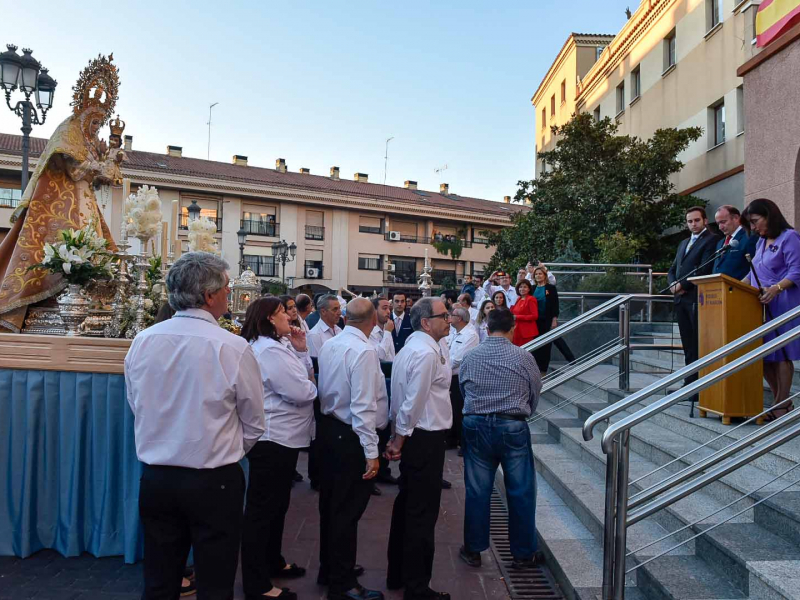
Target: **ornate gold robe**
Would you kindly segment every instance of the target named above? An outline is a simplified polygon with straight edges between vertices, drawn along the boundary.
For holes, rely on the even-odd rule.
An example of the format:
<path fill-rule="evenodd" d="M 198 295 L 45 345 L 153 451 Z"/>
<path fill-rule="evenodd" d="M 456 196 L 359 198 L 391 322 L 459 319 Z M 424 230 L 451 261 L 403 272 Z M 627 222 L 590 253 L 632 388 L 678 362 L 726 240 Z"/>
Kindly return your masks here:
<path fill-rule="evenodd" d="M 53 274 L 41 269 L 28 271 L 28 266 L 42 262 L 44 255 L 43 247 L 46 242 L 55 242 L 59 230 L 82 228 L 93 219 L 100 235 L 107 239 L 112 250 L 116 250 L 111 234 L 98 208 L 92 184 L 102 168 L 103 159 L 96 148 L 84 138 L 81 115 L 73 115 L 60 124 L 49 141 L 23 194 L 21 202 L 11 218 L 12 227 L 0 246 L 0 332 L 4 329 L 17 333 L 22 329 L 28 305 L 43 301 L 59 293 L 68 285 L 60 274 Z"/>

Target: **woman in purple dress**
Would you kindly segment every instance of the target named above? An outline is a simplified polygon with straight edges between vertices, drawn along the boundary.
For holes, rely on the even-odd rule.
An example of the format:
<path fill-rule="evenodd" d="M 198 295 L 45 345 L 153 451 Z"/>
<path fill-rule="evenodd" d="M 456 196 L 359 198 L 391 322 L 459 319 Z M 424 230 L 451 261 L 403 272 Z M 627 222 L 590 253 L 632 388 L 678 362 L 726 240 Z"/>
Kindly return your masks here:
<path fill-rule="evenodd" d="M 788 223 L 775 203 L 767 199 L 758 199 L 751 202 L 742 214 L 749 222 L 753 231 L 760 236 L 752 263 L 762 287 L 760 301 L 768 306 L 768 313 L 773 319 L 800 305 L 800 235 Z M 792 361 L 800 360 L 800 340 L 796 340 L 764 358 L 764 375 L 774 396 L 774 405 L 789 397 L 794 368 Z M 800 325 L 800 317 L 764 337 L 764 343 Z M 794 408 L 791 403 L 775 409 L 767 416 L 767 420 L 775 420 Z M 751 272 L 747 279 L 754 288 L 758 286 Z"/>

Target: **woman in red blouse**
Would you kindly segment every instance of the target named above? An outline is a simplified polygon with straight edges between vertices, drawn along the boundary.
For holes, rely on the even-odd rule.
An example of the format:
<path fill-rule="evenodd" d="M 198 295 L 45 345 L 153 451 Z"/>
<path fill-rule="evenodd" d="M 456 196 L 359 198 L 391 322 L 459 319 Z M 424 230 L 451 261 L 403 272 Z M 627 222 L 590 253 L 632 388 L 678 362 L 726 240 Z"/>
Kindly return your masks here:
<path fill-rule="evenodd" d="M 522 346 L 537 337 L 539 333 L 537 325 L 538 313 L 538 302 L 532 294 L 531 283 L 527 280 L 523 280 L 517 283 L 516 288 L 518 299 L 510 309 L 515 316 L 516 324 L 513 339 L 513 343 L 518 346 Z"/>

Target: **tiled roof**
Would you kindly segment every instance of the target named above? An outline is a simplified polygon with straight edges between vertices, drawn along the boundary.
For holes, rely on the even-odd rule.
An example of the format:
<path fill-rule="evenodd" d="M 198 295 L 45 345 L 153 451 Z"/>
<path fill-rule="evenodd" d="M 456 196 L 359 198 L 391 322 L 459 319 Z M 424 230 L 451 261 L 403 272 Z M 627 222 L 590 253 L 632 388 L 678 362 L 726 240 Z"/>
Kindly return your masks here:
<path fill-rule="evenodd" d="M 128 153 L 123 168 L 181 176 L 199 177 L 247 184 L 283 186 L 295 190 L 315 191 L 407 203 L 422 206 L 458 210 L 458 209 L 494 215 L 511 215 L 528 209 L 518 204 L 512 204 L 462 196 L 453 193 L 445 195 L 433 191 L 413 190 L 380 184 L 360 183 L 345 179 L 334 180 L 329 177 L 291 172 L 282 173 L 277 170 L 252 166 L 244 166 L 187 157 L 174 157 L 163 154 L 133 150 Z M 22 136 L 0 133 L 0 154 L 21 154 Z M 31 156 L 38 156 L 45 148 L 47 140 L 40 138 L 30 138 Z"/>

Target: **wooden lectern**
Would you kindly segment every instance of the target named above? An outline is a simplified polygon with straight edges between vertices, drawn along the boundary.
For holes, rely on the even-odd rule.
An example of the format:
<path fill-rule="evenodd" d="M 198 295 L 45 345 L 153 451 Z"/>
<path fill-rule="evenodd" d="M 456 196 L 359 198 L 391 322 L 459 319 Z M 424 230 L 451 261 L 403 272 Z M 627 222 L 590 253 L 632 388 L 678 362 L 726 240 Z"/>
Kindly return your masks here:
<path fill-rule="evenodd" d="M 758 290 L 749 285 L 723 274 L 715 274 L 688 279 L 698 287 L 699 357 L 703 357 L 763 325 L 763 306 L 758 299 Z M 751 417 L 763 412 L 763 366 L 760 360 L 699 393 L 699 415 L 704 418 L 708 413 L 721 415 L 723 425 L 729 425 L 732 417 Z M 740 349 L 699 372 L 700 378 L 761 345 L 759 340 L 746 348 Z M 761 424 L 761 418 L 756 423 Z"/>

